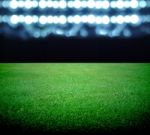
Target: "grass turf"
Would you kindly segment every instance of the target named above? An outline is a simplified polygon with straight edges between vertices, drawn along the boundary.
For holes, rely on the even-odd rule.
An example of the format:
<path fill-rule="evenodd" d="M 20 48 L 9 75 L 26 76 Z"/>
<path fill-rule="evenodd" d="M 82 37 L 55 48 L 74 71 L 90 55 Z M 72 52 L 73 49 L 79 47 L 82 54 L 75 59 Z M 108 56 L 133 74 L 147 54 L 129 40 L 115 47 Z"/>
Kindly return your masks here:
<path fill-rule="evenodd" d="M 1 123 L 11 124 L 17 124 L 23 127 L 32 129 L 33 128 L 45 131 L 54 130 L 52 131 L 73 129 L 80 130 L 92 130 L 96 129 L 107 130 L 112 130 L 120 128 L 129 128 L 149 126 L 150 106 L 150 64 L 73 64 L 68 64 L 0 64 L 0 117 Z"/>

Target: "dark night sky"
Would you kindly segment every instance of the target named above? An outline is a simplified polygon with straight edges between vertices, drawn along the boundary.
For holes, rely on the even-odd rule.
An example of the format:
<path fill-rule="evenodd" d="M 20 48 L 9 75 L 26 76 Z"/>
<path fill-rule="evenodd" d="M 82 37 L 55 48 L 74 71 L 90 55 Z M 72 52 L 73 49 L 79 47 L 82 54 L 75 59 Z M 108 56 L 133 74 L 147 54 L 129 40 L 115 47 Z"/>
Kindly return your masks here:
<path fill-rule="evenodd" d="M 150 62 L 150 38 L 149 36 L 145 37 L 135 38 L 124 39 L 116 38 L 93 38 L 89 39 L 89 38 L 85 39 L 73 38 L 65 38 L 53 37 L 45 39 L 36 39 L 24 40 L 5 38 L 4 36 L 0 36 L 0 62 Z"/>

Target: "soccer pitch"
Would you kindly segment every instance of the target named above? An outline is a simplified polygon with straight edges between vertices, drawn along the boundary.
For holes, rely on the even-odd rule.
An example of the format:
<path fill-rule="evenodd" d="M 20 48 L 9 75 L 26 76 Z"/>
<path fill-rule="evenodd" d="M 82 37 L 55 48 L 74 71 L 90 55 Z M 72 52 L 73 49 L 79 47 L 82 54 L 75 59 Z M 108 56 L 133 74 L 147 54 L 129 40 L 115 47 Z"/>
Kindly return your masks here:
<path fill-rule="evenodd" d="M 136 130 L 150 127 L 150 64 L 98 64 L 94 63 L 90 64 L 86 63 L 85 64 L 77 63 L 74 64 L 70 63 L 61 63 L 41 64 L 35 63 L 37 64 L 0 64 L 0 121 L 2 126 L 9 127 L 18 126 L 23 130 L 39 130 L 44 132 L 51 131 L 68 131 L 72 130 L 79 131 L 93 131 L 97 130 L 106 131 L 136 129 Z"/>

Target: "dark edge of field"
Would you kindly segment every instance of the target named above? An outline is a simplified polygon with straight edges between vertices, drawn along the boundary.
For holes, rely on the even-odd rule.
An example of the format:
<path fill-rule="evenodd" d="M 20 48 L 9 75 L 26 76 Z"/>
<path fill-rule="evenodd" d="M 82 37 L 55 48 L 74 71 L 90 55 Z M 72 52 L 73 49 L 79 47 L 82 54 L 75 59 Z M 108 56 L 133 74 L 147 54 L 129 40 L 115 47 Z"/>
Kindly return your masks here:
<path fill-rule="evenodd" d="M 130 127 L 123 127 L 125 128 L 119 127 L 115 129 L 109 129 L 89 127 L 84 128 L 84 127 L 68 129 L 67 127 L 54 128 L 49 128 L 49 130 L 44 130 L 44 128 L 42 127 L 37 127 L 39 126 L 34 127 L 34 128 L 27 125 L 21 125 L 14 122 L 12 122 L 9 120 L 0 119 L 0 133 L 5 134 L 26 135 L 43 135 L 56 134 L 60 135 L 65 134 L 85 134 L 83 135 L 89 134 L 93 134 L 110 135 L 116 135 L 127 134 L 141 134 L 141 135 L 145 134 L 149 134 L 150 132 L 150 117 L 146 116 L 148 117 L 144 119 L 146 120 L 144 121 L 140 124 L 142 126 Z"/>

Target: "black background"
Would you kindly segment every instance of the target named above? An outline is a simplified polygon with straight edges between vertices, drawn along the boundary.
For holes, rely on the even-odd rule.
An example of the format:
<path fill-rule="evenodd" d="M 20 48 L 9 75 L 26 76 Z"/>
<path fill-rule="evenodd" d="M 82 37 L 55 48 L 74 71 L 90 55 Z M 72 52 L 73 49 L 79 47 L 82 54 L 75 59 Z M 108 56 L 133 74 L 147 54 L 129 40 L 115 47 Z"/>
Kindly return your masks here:
<path fill-rule="evenodd" d="M 134 38 L 108 38 L 104 37 L 98 38 L 71 38 L 55 37 L 51 37 L 43 39 L 32 39 L 24 40 L 16 38 L 7 38 L 1 34 L 0 39 L 0 62 L 150 62 L 150 36 L 146 36 Z"/>

